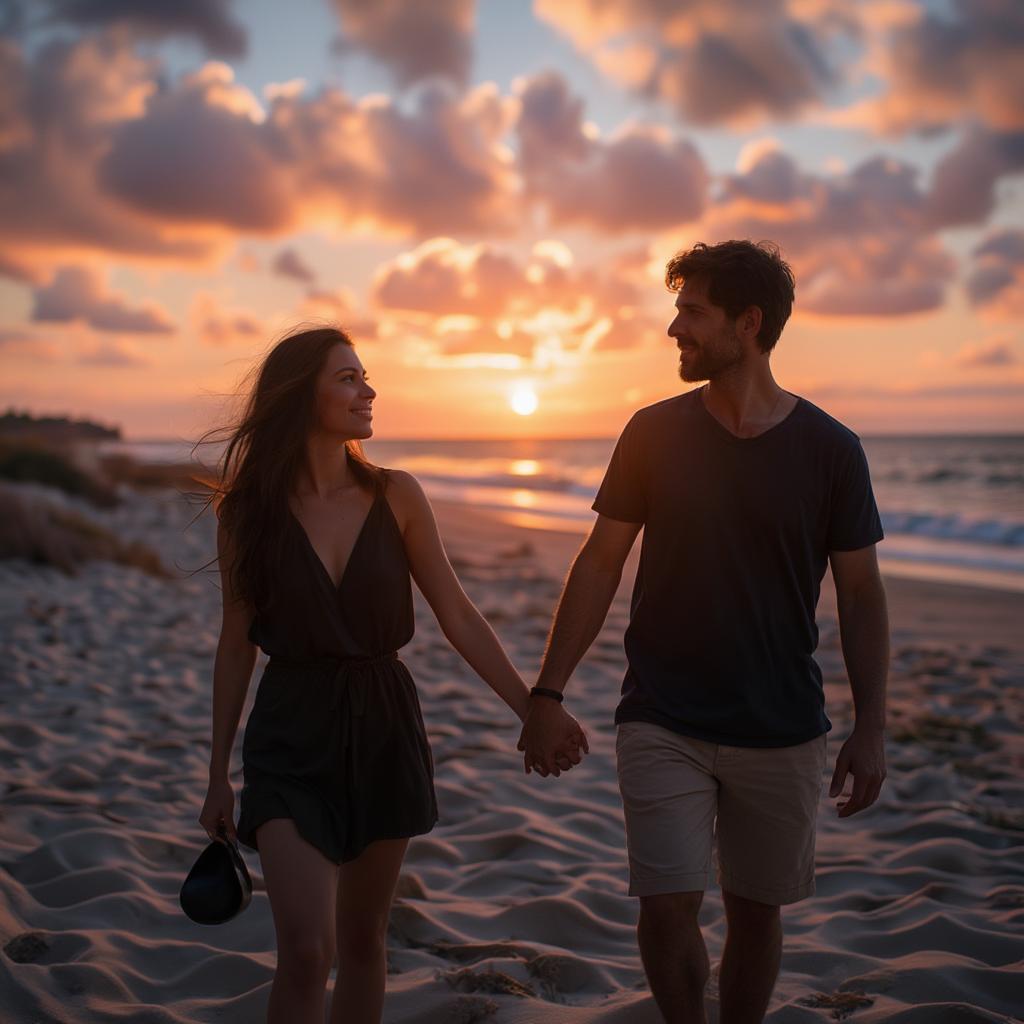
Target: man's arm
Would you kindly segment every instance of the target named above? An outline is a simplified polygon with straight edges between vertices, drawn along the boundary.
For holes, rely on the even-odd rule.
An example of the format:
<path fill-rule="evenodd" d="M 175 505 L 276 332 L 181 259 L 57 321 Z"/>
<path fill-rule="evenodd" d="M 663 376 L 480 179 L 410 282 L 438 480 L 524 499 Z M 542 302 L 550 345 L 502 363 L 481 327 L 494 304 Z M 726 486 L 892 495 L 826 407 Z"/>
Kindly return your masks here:
<path fill-rule="evenodd" d="M 855 712 L 854 730 L 839 752 L 829 792 L 830 797 L 840 796 L 848 773 L 854 776 L 852 795 L 846 801 L 838 803 L 839 817 L 847 817 L 873 804 L 879 795 L 885 777 L 884 734 L 886 719 L 886 687 L 889 659 L 889 626 L 885 593 L 878 567 L 875 546 L 871 545 L 854 551 L 834 551 L 829 554 L 836 589 L 842 649 L 852 692 Z"/>
<path fill-rule="evenodd" d="M 572 673 L 600 630 L 618 586 L 625 560 L 641 527 L 641 523 L 628 523 L 599 515 L 591 532 L 573 563 L 561 595 L 547 643 L 537 685 L 563 692 Z M 542 776 L 559 773 L 556 756 L 568 741 L 560 704 L 552 698 L 534 696 L 531 701 L 518 746 L 523 752 L 527 773 L 535 766 Z"/>

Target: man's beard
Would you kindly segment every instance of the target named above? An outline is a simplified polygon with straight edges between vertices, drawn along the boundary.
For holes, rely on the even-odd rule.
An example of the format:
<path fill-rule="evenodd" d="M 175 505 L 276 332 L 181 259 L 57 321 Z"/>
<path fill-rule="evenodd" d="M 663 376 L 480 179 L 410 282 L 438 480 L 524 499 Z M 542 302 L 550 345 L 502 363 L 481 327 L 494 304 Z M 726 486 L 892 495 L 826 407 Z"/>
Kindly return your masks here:
<path fill-rule="evenodd" d="M 742 346 L 734 330 L 730 327 L 725 327 L 721 334 L 710 341 L 689 350 L 685 369 L 681 350 L 678 372 L 681 379 L 687 382 L 696 382 L 713 379 L 742 360 Z"/>

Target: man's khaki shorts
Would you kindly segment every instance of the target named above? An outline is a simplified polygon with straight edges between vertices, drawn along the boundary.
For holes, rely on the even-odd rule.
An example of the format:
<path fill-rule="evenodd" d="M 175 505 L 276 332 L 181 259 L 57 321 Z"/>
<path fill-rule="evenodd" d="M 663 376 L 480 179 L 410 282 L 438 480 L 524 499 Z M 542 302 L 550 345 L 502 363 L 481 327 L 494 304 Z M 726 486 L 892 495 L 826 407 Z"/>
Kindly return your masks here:
<path fill-rule="evenodd" d="M 625 722 L 618 726 L 616 748 L 619 785 L 623 800 L 630 874 L 629 895 L 640 896 L 704 890 L 709 883 L 712 841 L 717 840 L 719 885 L 725 890 L 744 898 L 772 905 L 791 904 L 814 894 L 815 823 L 826 761 L 827 733 L 800 745 L 772 749 L 726 746 L 687 737 L 648 722 Z"/>

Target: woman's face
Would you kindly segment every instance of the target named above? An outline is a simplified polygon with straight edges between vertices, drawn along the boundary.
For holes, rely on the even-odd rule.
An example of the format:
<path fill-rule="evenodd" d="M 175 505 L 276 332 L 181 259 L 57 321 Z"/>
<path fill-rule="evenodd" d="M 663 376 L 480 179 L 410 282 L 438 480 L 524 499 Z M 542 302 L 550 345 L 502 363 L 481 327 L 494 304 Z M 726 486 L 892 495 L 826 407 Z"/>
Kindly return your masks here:
<path fill-rule="evenodd" d="M 368 383 L 366 373 L 354 349 L 347 344 L 339 343 L 330 349 L 317 380 L 316 390 L 317 412 L 317 424 L 320 431 L 338 436 L 345 440 L 369 438 L 372 434 L 372 402 L 377 393 Z"/>

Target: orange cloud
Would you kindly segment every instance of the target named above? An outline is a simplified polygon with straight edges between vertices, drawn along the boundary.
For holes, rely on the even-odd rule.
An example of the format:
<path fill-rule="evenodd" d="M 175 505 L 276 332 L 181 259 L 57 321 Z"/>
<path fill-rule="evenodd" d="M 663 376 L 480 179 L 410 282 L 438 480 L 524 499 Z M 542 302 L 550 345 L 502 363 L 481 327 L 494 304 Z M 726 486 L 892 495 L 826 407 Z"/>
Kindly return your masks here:
<path fill-rule="evenodd" d="M 247 273 L 259 273 L 262 269 L 262 264 L 257 255 L 250 250 L 246 249 L 240 249 L 236 256 L 236 262 L 239 269 Z"/>
<path fill-rule="evenodd" d="M 40 269 L 24 263 L 12 255 L 0 252 L 0 276 L 28 284 L 38 284 L 42 282 L 45 276 Z"/>
<path fill-rule="evenodd" d="M 511 258 L 482 243 L 474 246 L 462 246 L 452 238 L 440 237 L 428 241 L 378 268 L 371 288 L 373 299 L 380 307 L 433 314 L 500 316 L 511 308 L 527 285 L 524 268 Z"/>
<path fill-rule="evenodd" d="M 237 344 L 251 345 L 258 341 L 269 337 L 264 325 L 260 320 L 243 310 L 224 309 L 215 297 L 202 291 L 194 299 L 189 313 L 193 330 L 203 343 L 210 346 L 221 347 Z"/>
<path fill-rule="evenodd" d="M 340 317 L 350 313 L 355 308 L 355 298 L 349 289 L 332 290 L 313 287 L 306 292 L 302 303 L 301 312 L 308 316 L 329 316 Z"/>
<path fill-rule="evenodd" d="M 382 265 L 375 275 L 371 291 L 373 300 L 385 316 L 405 318 L 446 354 L 497 353 L 558 359 L 561 354 L 579 349 L 600 350 L 641 344 L 650 338 L 652 320 L 640 309 L 650 283 L 645 260 L 635 251 L 627 252 L 604 268 L 577 269 L 570 249 L 553 239 L 535 244 L 529 260 L 518 259 L 487 244 L 463 245 L 450 238 L 436 238 Z"/>
<path fill-rule="evenodd" d="M 53 341 L 21 328 L 1 327 L 0 332 L 0 354 L 7 360 L 24 360 L 30 362 L 54 362 L 60 358 L 61 350 Z"/>
<path fill-rule="evenodd" d="M 376 319 L 358 311 L 356 298 L 350 289 L 344 288 L 333 290 L 313 287 L 307 290 L 299 306 L 296 320 L 339 327 L 348 333 L 356 344 L 366 341 L 376 340 L 379 334 L 379 327 Z"/>
<path fill-rule="evenodd" d="M 438 332 L 437 337 L 441 353 L 447 357 L 469 356 L 483 354 L 510 354 L 522 360 L 529 360 L 533 355 L 537 339 L 527 332 L 516 329 L 507 330 L 500 333 L 491 326 L 464 326 L 445 329 Z"/>
<path fill-rule="evenodd" d="M 152 361 L 141 354 L 133 347 L 120 342 L 105 341 L 76 350 L 75 360 L 79 365 L 115 369 L 125 368 L 130 369 L 146 367 L 152 365 Z"/>

